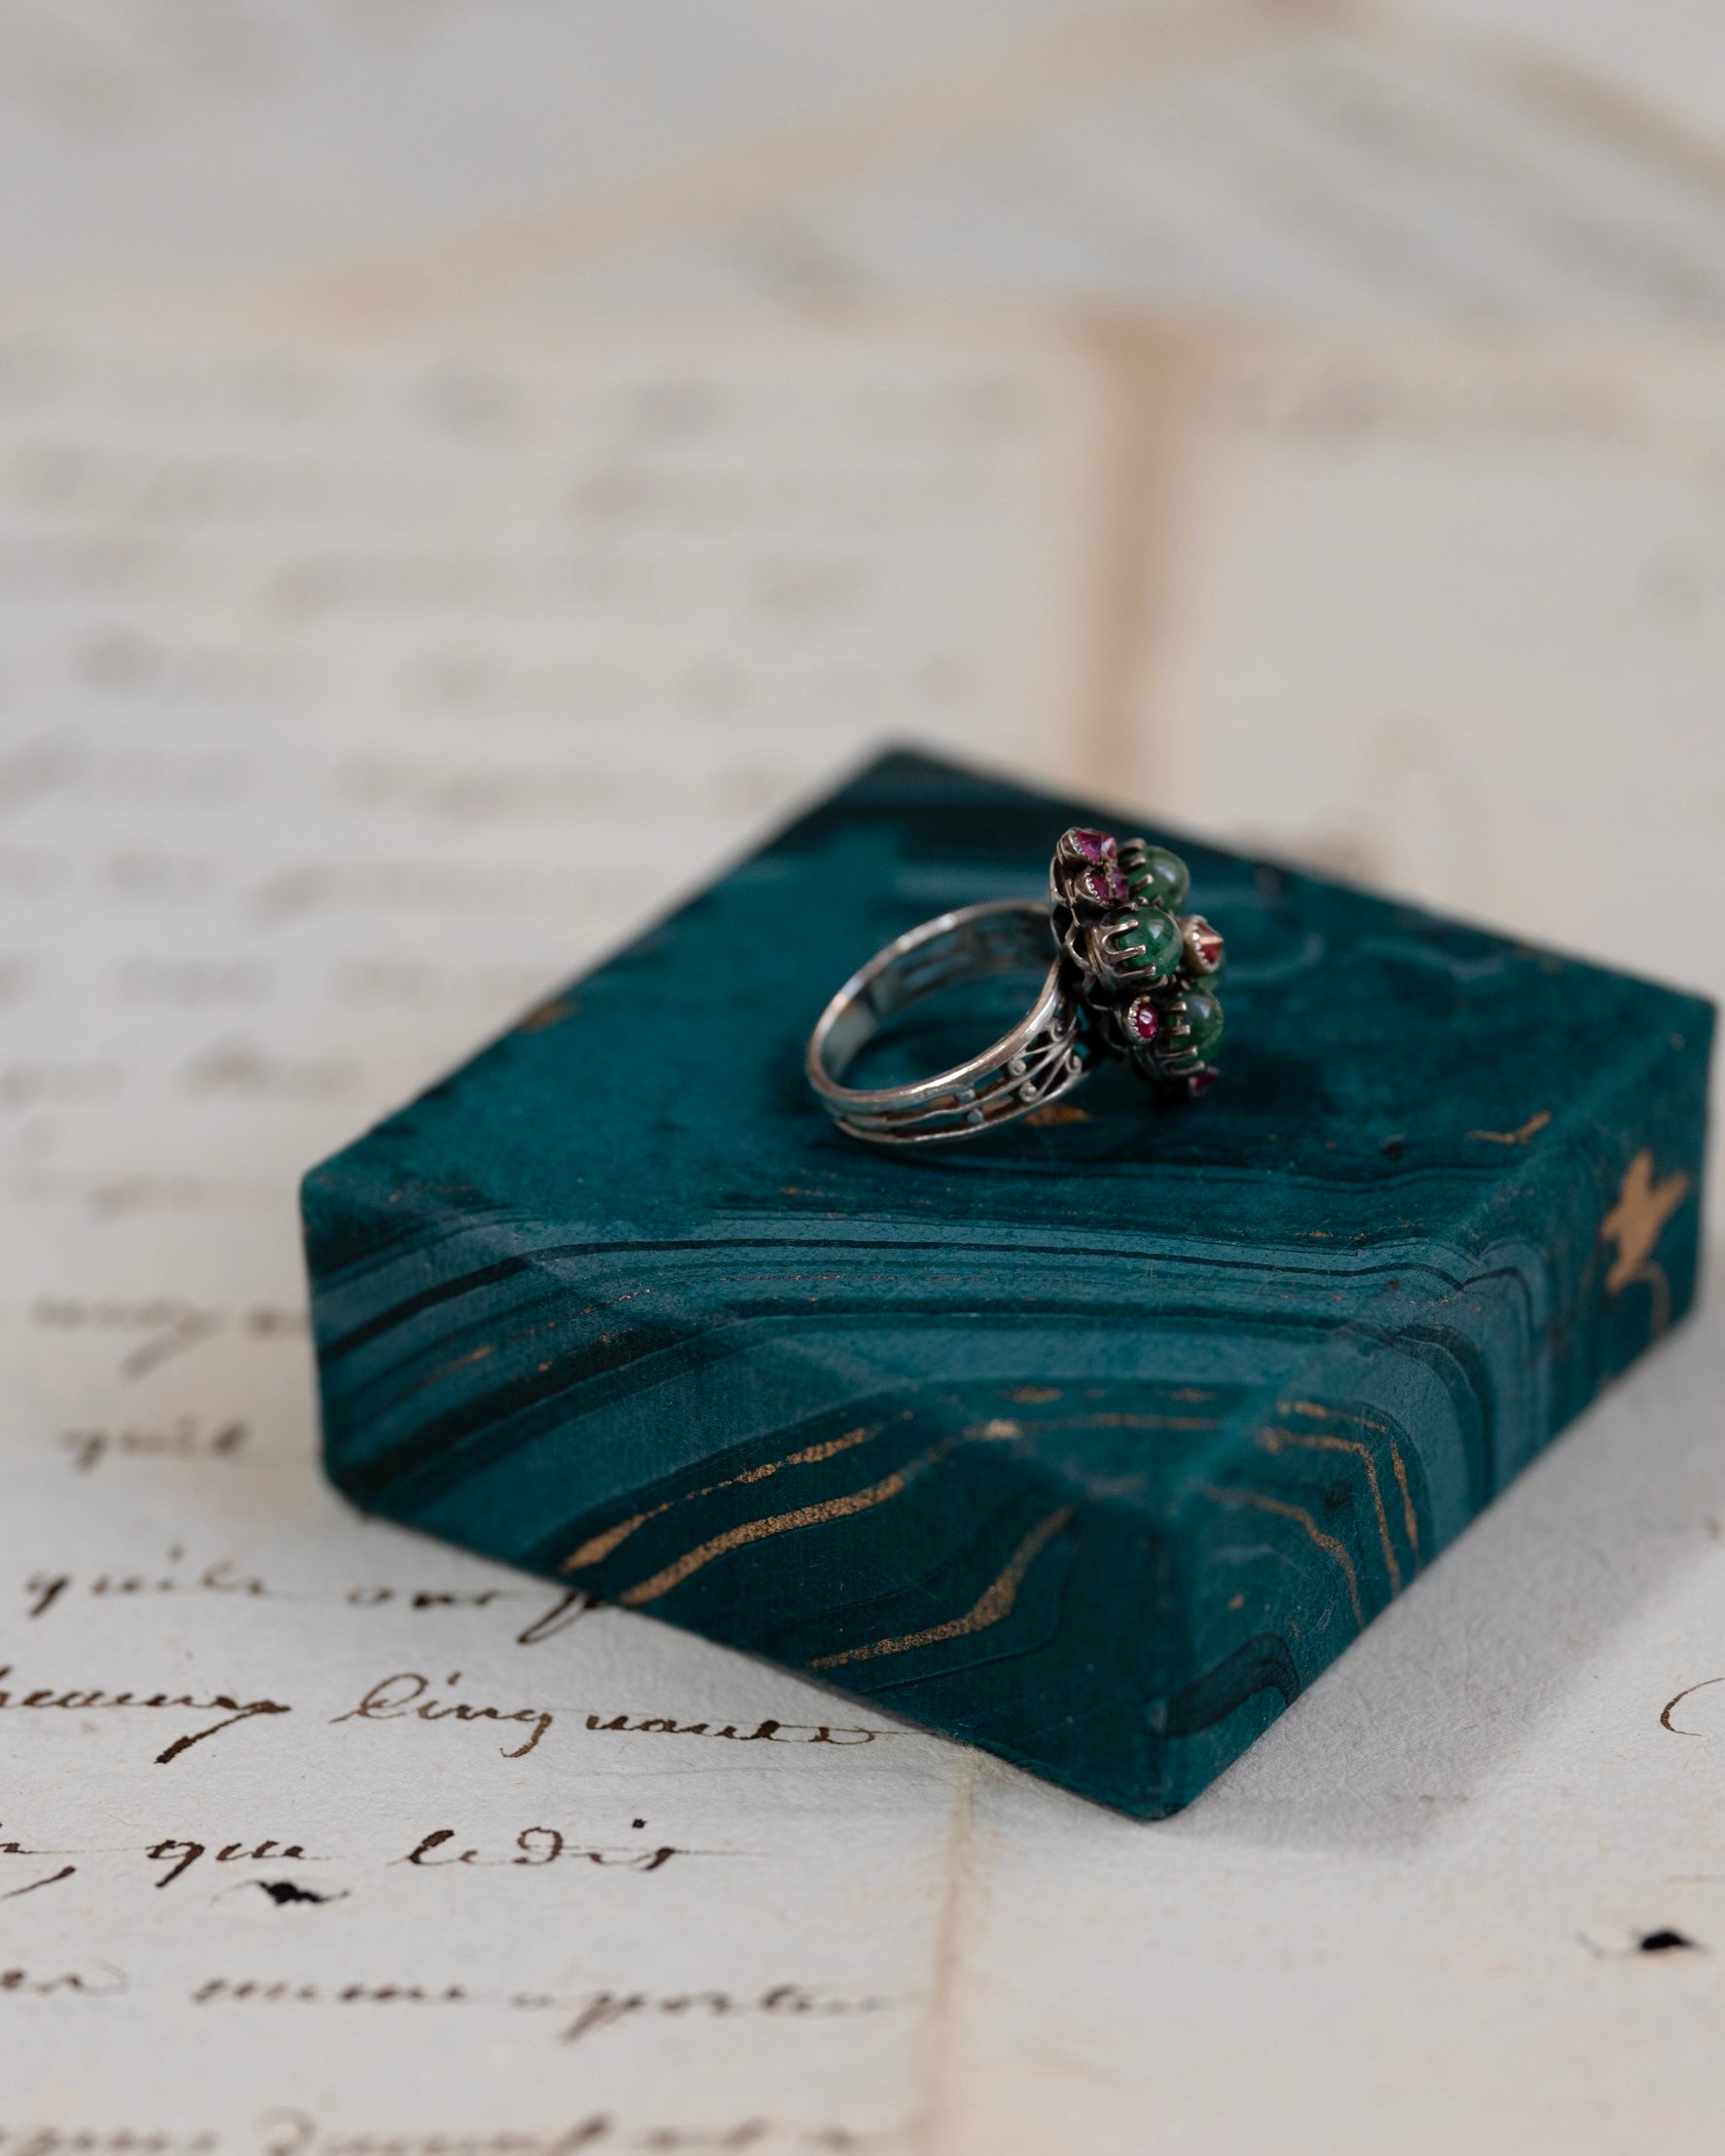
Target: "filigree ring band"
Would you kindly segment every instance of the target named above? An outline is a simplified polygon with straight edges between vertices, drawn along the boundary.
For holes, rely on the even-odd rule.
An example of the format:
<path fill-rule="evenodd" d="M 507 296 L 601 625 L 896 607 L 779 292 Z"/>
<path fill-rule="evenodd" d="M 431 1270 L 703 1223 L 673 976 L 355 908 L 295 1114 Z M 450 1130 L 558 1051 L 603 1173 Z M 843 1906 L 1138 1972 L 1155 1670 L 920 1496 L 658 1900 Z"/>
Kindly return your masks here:
<path fill-rule="evenodd" d="M 811 1033 L 804 1064 L 810 1084 L 839 1128 L 854 1137 L 877 1144 L 921 1145 L 971 1138 L 1046 1107 L 1085 1077 L 1091 1053 L 1069 971 L 1051 937 L 1048 906 L 1038 900 L 1007 899 L 963 907 L 927 922 L 887 945 L 835 994 Z M 957 984 L 1046 968 L 1042 988 L 1019 1023 L 977 1056 L 923 1080 L 892 1087 L 856 1090 L 841 1081 L 858 1055 L 881 1029 L 916 1003 Z"/>

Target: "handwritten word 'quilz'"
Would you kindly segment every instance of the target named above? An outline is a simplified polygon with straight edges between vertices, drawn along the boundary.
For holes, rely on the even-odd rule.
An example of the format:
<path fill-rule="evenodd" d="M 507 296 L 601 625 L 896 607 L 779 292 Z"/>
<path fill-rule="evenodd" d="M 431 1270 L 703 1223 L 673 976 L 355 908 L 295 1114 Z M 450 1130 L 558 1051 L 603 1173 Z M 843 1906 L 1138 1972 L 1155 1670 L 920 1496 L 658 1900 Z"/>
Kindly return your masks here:
<path fill-rule="evenodd" d="M 60 1431 L 58 1442 L 72 1456 L 76 1472 L 89 1474 L 109 1457 L 163 1459 L 233 1459 L 239 1456 L 250 1436 L 249 1426 L 241 1420 L 229 1420 L 204 1429 L 194 1415 L 181 1415 L 170 1425 L 159 1428 L 128 1425 L 120 1427 L 86 1426 Z"/>

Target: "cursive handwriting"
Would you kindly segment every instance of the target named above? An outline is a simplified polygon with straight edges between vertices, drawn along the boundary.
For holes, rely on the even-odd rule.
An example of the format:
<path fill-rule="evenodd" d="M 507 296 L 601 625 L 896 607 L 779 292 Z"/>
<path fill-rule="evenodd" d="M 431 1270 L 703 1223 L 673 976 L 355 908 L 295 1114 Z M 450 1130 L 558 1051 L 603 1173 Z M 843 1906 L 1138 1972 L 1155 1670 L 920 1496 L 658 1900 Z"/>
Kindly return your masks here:
<path fill-rule="evenodd" d="M 468 1590 L 396 1589 L 387 1586 L 349 1590 L 344 1598 L 354 1607 L 380 1607 L 391 1604 L 417 1611 L 450 1607 L 490 1608 L 493 1604 L 540 1598 L 536 1590 L 501 1587 Z M 515 1634 L 516 1645 L 539 1644 L 602 1605 L 599 1597 L 584 1590 L 552 1590 L 548 1606 Z"/>
<path fill-rule="evenodd" d="M 498 1747 L 502 1757 L 514 1759 L 531 1753 L 553 1724 L 553 1713 L 531 1706 L 508 1708 L 453 1700 L 445 1703 L 430 1695 L 429 1679 L 416 1672 L 403 1672 L 374 1683 L 356 1706 L 330 1719 L 333 1724 L 352 1720 L 379 1721 L 413 1716 L 427 1722 L 455 1719 L 463 1722 L 485 1721 L 531 1725 L 532 1733 L 520 1745 Z M 456 1671 L 446 1681 L 451 1687 L 460 1682 L 460 1671 Z"/>
<path fill-rule="evenodd" d="M 814 2020 L 867 2015 L 895 2010 L 905 2002 L 878 1995 L 837 1992 L 825 1987 L 784 1983 L 741 1995 L 716 1988 L 662 1994 L 602 1989 L 574 1995 L 522 1991 L 506 1994 L 471 1991 L 462 1986 L 385 1982 L 350 1982 L 334 1987 L 289 1980 L 214 1977 L 198 1984 L 190 1995 L 191 2005 L 261 2004 L 430 2006 L 458 2007 L 500 2004 L 512 2010 L 552 2013 L 563 2020 L 559 2040 L 572 2044 L 642 2017 L 727 2020 L 756 2016 Z"/>
<path fill-rule="evenodd" d="M 185 1569 L 185 1549 L 176 1545 L 166 1551 L 164 1569 L 120 1573 L 105 1571 L 83 1577 L 72 1571 L 37 1570 L 23 1580 L 26 1618 L 43 1618 L 69 1596 L 86 1595 L 95 1598 L 168 1595 L 230 1595 L 308 1602 L 338 1600 L 355 1609 L 394 1608 L 419 1612 L 461 1608 L 484 1609 L 514 1601 L 545 1604 L 515 1635 L 517 1645 L 533 1645 L 545 1641 L 602 1604 L 582 1588 L 538 1590 L 500 1586 L 478 1589 L 414 1589 L 385 1585 L 365 1585 L 330 1593 L 275 1586 L 224 1556 L 196 1569 Z M 106 1440 L 101 1432 L 68 1434 L 92 1442 Z M 228 1425 L 229 1430 L 243 1436 L 244 1425 Z"/>
<path fill-rule="evenodd" d="M 556 1721 L 553 1710 L 533 1706 L 506 1707 L 454 1700 L 442 1701 L 432 1693 L 430 1680 L 420 1672 L 402 1671 L 376 1682 L 353 1708 L 331 1718 L 332 1722 L 390 1720 L 413 1716 L 425 1721 L 455 1720 L 529 1724 L 533 1734 L 519 1747 L 500 1747 L 503 1757 L 516 1758 L 532 1751 Z M 706 1719 L 680 1722 L 674 1717 L 586 1713 L 584 1728 L 593 1734 L 651 1734 L 750 1742 L 855 1746 L 902 1734 L 882 1727 L 789 1724 L 768 1716 L 751 1727 Z M 459 1670 L 444 1680 L 452 1687 L 461 1682 Z"/>
<path fill-rule="evenodd" d="M 121 2129 L 97 2131 L 60 2126 L 0 2128 L 0 2156 L 213 2156 L 220 2146 L 219 2135 L 208 2131 L 187 2134 Z"/>
<path fill-rule="evenodd" d="M 702 1853 L 674 1846 L 613 1846 L 581 1845 L 567 1839 L 560 1830 L 531 1826 L 517 1835 L 514 1855 L 486 1856 L 473 1846 L 457 1852 L 445 1846 L 456 1839 L 455 1830 L 439 1829 L 426 1834 L 410 1852 L 391 1861 L 425 1868 L 459 1866 L 479 1867 L 544 1867 L 565 1859 L 585 1859 L 596 1866 L 627 1868 L 642 1872 L 657 1871 L 675 1857 Z"/>
<path fill-rule="evenodd" d="M 92 1997 L 110 1997 L 124 1994 L 130 1987 L 125 1972 L 104 1961 L 92 1961 L 81 1969 L 75 1968 L 45 1977 L 21 1966 L 0 1968 L 0 1993 L 48 1997 L 65 1993 Z"/>
<path fill-rule="evenodd" d="M 165 1839 L 146 1847 L 143 1853 L 149 1860 L 166 1864 L 168 1868 L 154 1882 L 157 1888 L 165 1888 L 182 1877 L 207 1852 L 207 1844 L 192 1840 Z M 242 1843 L 228 1844 L 215 1850 L 212 1861 L 216 1863 L 249 1862 L 324 1861 L 311 1856 L 298 1842 L 284 1845 L 272 1838 L 248 1847 Z"/>
<path fill-rule="evenodd" d="M 157 1756 L 155 1764 L 167 1765 L 194 1745 L 250 1718 L 291 1712 L 289 1704 L 265 1699 L 242 1703 L 231 1695 L 218 1693 L 202 1699 L 190 1694 L 157 1693 L 142 1697 L 131 1691 L 71 1688 L 59 1693 L 50 1686 L 19 1695 L 0 1688 L 0 1711 L 17 1708 L 60 1708 L 78 1712 L 116 1708 L 187 1711 L 193 1713 L 221 1712 L 224 1718 L 206 1728 L 175 1738 Z M 0 1678 L 12 1676 L 12 1664 L 0 1665 Z"/>
<path fill-rule="evenodd" d="M 1681 1690 L 1666 1703 L 1659 1716 L 1660 1725 L 1670 1733 L 1680 1736 L 1701 1737 L 1707 1733 L 1673 1719 L 1674 1715 L 1692 1696 L 1724 1683 L 1725 1678 L 1715 1676 L 1693 1683 Z"/>
<path fill-rule="evenodd" d="M 76 1875 L 77 1865 L 67 1863 L 58 1870 L 18 1886 L 0 1893 L 0 1901 L 16 1900 L 45 1887 L 59 1883 Z"/>
<path fill-rule="evenodd" d="M 780 2122 L 754 2115 L 716 2125 L 633 2126 L 606 2112 L 589 2113 L 566 2127 L 541 2131 L 507 2129 L 450 2132 L 326 2132 L 312 2116 L 282 2105 L 262 2112 L 255 2123 L 255 2156 L 580 2156 L 584 2151 L 668 2155 L 757 2151 L 762 2156 L 861 2156 L 903 2145 L 905 2137 L 899 2128 L 867 2133 L 837 2125 Z M 0 2127 L 0 2156 L 216 2156 L 223 2144 L 218 2133 L 126 2129 L 97 2131 L 68 2126 Z"/>
<path fill-rule="evenodd" d="M 32 1307 L 31 1318 L 38 1327 L 58 1332 L 96 1332 L 137 1336 L 137 1344 L 128 1349 L 117 1364 L 120 1376 L 139 1379 L 170 1360 L 230 1330 L 248 1339 L 301 1338 L 308 1328 L 305 1312 L 261 1304 L 239 1312 L 215 1304 L 196 1304 L 179 1297 L 92 1299 L 62 1296 L 42 1296 Z"/>
<path fill-rule="evenodd" d="M 785 2152 L 785 2156 L 856 2156 L 904 2145 L 905 2135 L 896 2127 L 870 2133 L 832 2124 L 789 2123 L 752 2115 L 723 2125 L 630 2126 L 609 2113 L 591 2113 L 562 2131 L 512 2131 L 418 2134 L 325 2134 L 309 2114 L 285 2107 L 265 2113 L 257 2124 L 265 2138 L 259 2156 L 577 2156 L 580 2151 L 656 2152 L 656 2156 L 678 2156 L 678 2152 Z M 0 2156 L 74 2156 L 68 2144 L 12 2147 L 0 2133 Z M 160 2156 L 200 2156 L 190 2145 L 164 2144 Z M 92 2148 L 79 2147 L 75 2156 L 109 2156 L 111 2144 L 98 2143 Z M 114 2149 L 111 2156 L 159 2156 L 154 2146 L 147 2151 Z"/>
<path fill-rule="evenodd" d="M 239 1455 L 250 1433 L 244 1421 L 231 1420 L 204 1430 L 194 1415 L 184 1414 L 167 1427 L 78 1428 L 60 1431 L 57 1443 L 71 1453 L 76 1473 L 90 1473 L 109 1456 L 163 1458 L 233 1459 Z"/>
<path fill-rule="evenodd" d="M 750 1729 L 739 1729 L 733 1722 L 716 1726 L 706 1720 L 679 1723 L 674 1717 L 615 1715 L 606 1719 L 591 1712 L 584 1717 L 587 1731 L 597 1733 L 657 1734 L 749 1741 L 789 1743 L 858 1745 L 906 1733 L 864 1726 L 804 1725 L 784 1723 L 768 1717 Z"/>
<path fill-rule="evenodd" d="M 82 1590 L 95 1597 L 147 1595 L 188 1592 L 200 1592 L 263 1596 L 272 1592 L 257 1576 L 238 1574 L 232 1559 L 220 1559 L 204 1567 L 195 1578 L 138 1573 L 99 1573 L 84 1583 Z M 28 1619 L 43 1617 L 68 1591 L 79 1585 L 71 1573 L 35 1572 L 24 1581 Z M 180 1562 L 184 1553 L 176 1548 L 169 1552 L 169 1562 Z"/>
<path fill-rule="evenodd" d="M 185 1875 L 206 1852 L 213 1863 L 321 1863 L 331 1859 L 308 1852 L 299 1841 L 283 1842 L 274 1837 L 255 1842 L 234 1841 L 211 1849 L 210 1844 L 194 1839 L 166 1837 L 148 1844 L 96 1844 L 66 1847 L 37 1848 L 15 1839 L 0 1841 L 0 1857 L 42 1858 L 143 1855 L 147 1862 L 167 1866 L 165 1872 L 152 1882 L 158 1887 L 166 1887 Z M 0 1899 L 11 1899 L 73 1874 L 78 1867 L 68 1864 L 62 1872 L 0 1895 Z"/>
<path fill-rule="evenodd" d="M 213 2156 L 220 2146 L 220 2136 L 208 2131 L 186 2134 L 122 2129 L 99 2131 L 60 2126 L 0 2127 L 0 2156 Z"/>
<path fill-rule="evenodd" d="M 718 1989 L 659 1995 L 634 1992 L 597 1991 L 588 1995 L 561 2033 L 563 2041 L 570 2044 L 642 2015 L 724 2019 L 759 2015 L 789 2018 L 850 2016 L 889 2011 L 899 2002 L 880 1996 L 834 1994 L 817 1988 L 782 1983 L 754 1995 L 740 1996 Z M 524 1994 L 514 2002 L 523 2006 L 541 2003 Z M 547 1998 L 543 2004 L 564 2004 Z"/>

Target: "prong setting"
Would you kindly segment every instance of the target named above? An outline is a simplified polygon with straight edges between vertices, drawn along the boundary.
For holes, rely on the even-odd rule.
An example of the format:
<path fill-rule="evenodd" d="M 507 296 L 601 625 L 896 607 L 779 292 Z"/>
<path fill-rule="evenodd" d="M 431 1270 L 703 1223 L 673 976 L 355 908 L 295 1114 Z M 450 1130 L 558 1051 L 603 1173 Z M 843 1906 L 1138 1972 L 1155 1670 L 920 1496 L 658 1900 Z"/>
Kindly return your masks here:
<path fill-rule="evenodd" d="M 1074 994 L 1098 1046 L 1166 1093 L 1195 1097 L 1217 1076 L 1211 1056 L 1222 1036 L 1224 1015 L 1213 986 L 1225 964 L 1224 938 L 1201 913 L 1181 914 L 1192 882 L 1185 862 L 1168 849 L 1139 836 L 1123 839 L 1090 827 L 1074 827 L 1060 837 L 1050 866 L 1050 899 L 1055 932 Z"/>

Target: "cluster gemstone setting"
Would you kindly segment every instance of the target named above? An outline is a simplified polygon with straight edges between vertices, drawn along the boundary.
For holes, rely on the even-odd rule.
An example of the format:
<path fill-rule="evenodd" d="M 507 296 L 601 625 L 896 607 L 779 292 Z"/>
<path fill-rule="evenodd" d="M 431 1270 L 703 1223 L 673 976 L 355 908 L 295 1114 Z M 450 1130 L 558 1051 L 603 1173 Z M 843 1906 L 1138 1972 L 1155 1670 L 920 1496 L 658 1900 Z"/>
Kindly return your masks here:
<path fill-rule="evenodd" d="M 1225 964 L 1224 938 L 1201 914 L 1180 912 L 1190 891 L 1190 872 L 1177 855 L 1143 838 L 1122 839 L 1090 827 L 1073 827 L 1063 834 L 1050 864 L 1050 895 L 1054 930 L 1076 992 L 1098 1046 L 1162 1089 L 1196 1096 L 1218 1076 L 1213 1057 L 1224 1034 L 1223 1007 L 1215 989 Z"/>

